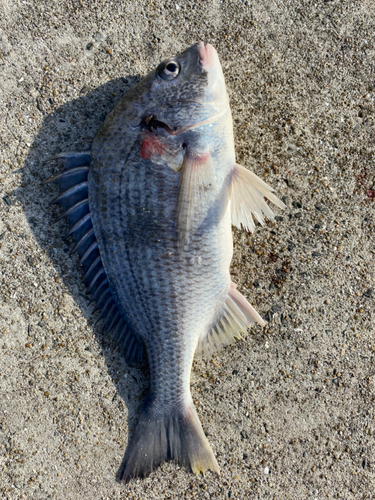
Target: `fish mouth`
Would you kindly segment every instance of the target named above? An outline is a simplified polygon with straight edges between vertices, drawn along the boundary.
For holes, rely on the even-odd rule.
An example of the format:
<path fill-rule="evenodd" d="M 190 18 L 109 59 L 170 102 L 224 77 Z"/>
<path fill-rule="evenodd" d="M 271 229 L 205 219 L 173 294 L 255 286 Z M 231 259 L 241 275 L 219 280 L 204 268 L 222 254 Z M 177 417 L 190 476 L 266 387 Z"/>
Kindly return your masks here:
<path fill-rule="evenodd" d="M 206 67 L 210 64 L 211 58 L 212 55 L 215 50 L 213 46 L 209 44 L 204 45 L 204 42 L 200 41 L 199 41 L 197 45 L 198 53 L 199 63 L 202 67 Z"/>

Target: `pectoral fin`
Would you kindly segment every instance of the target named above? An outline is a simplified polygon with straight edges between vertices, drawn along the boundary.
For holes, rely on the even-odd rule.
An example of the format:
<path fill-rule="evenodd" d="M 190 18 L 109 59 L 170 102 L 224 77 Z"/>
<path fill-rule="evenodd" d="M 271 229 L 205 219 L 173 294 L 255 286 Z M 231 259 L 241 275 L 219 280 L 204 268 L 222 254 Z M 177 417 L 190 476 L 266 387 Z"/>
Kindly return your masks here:
<path fill-rule="evenodd" d="M 237 164 L 233 167 L 231 183 L 231 200 L 232 224 L 241 229 L 241 225 L 248 231 L 253 232 L 255 227 L 253 216 L 263 225 L 265 218 L 269 220 L 274 220 L 274 214 L 264 199 L 265 197 L 280 208 L 285 209 L 285 204 L 272 193 L 273 189 L 252 172 Z"/>
<path fill-rule="evenodd" d="M 185 155 L 179 179 L 179 189 L 177 207 L 177 218 L 178 236 L 180 248 L 189 243 L 191 239 L 191 231 L 196 228 L 203 219 L 208 209 L 207 199 L 210 195 L 214 181 L 212 165 L 211 164 L 212 159 L 209 152 L 204 154 L 187 154 Z"/>

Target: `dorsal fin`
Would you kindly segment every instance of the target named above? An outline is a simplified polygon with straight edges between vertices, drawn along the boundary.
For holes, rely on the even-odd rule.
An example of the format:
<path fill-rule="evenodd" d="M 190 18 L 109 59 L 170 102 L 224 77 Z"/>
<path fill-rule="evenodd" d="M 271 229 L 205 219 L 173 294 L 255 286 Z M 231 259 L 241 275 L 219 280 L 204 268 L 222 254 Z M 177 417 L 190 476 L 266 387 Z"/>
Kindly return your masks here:
<path fill-rule="evenodd" d="M 75 239 L 75 245 L 74 249 L 80 257 L 84 272 L 84 281 L 97 304 L 97 309 L 102 309 L 100 319 L 104 319 L 102 331 L 106 334 L 113 330 L 113 340 L 117 342 L 126 359 L 129 364 L 135 361 L 140 364 L 143 356 L 143 343 L 141 339 L 132 327 L 112 291 L 105 272 L 91 220 L 90 213 L 87 184 L 90 161 L 90 151 L 83 152 L 75 152 L 61 153 L 49 159 L 64 158 L 65 164 L 62 172 L 50 178 L 44 182 L 56 182 L 60 189 L 60 194 L 54 201 L 62 206 L 69 223 L 69 234 L 73 234 Z"/>
<path fill-rule="evenodd" d="M 242 294 L 236 289 L 236 285 L 231 282 L 222 312 L 208 331 L 200 336 L 196 352 L 199 357 L 205 356 L 210 357 L 212 353 L 222 347 L 233 343 L 237 339 L 241 338 L 240 332 L 245 332 L 255 321 L 262 326 L 266 324 L 256 311 Z"/>

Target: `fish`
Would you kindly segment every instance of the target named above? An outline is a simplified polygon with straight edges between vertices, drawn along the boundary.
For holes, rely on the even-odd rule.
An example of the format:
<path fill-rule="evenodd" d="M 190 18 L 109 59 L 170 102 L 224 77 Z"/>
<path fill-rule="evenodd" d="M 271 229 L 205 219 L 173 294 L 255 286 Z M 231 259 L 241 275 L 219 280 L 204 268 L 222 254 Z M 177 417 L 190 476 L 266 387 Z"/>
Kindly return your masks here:
<path fill-rule="evenodd" d="M 48 180 L 58 183 L 60 191 L 54 202 L 61 205 L 70 227 L 69 234 L 75 237 L 74 249 L 79 255 L 87 287 L 101 313 L 104 334 L 111 333 L 128 363 L 139 363 L 147 357 L 150 370 L 150 389 L 141 409 L 137 424 L 125 453 L 120 478 L 123 482 L 147 475 L 166 460 L 174 460 L 196 475 L 210 470 L 219 473 L 219 466 L 199 420 L 190 389 L 190 378 L 194 356 L 211 356 L 214 351 L 233 342 L 254 323 L 265 325 L 264 321 L 231 280 L 229 269 L 233 252 L 232 225 L 253 232 L 256 219 L 261 225 L 275 217 L 265 198 L 281 209 L 286 206 L 276 196 L 272 188 L 248 169 L 236 163 L 231 111 L 222 68 L 215 47 L 200 41 L 178 55 L 164 60 L 141 81 L 124 95 L 100 127 L 89 150 L 60 153 L 52 158 L 64 158 L 64 169 Z"/>

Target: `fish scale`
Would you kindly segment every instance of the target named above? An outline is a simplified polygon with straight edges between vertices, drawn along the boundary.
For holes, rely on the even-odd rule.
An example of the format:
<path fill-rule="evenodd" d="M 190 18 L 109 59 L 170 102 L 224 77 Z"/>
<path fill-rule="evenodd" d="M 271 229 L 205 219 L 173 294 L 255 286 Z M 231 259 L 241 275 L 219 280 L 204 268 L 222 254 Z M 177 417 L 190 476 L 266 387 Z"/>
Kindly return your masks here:
<path fill-rule="evenodd" d="M 147 248 L 138 243 L 135 250 L 126 248 L 129 239 L 127 234 L 121 236 L 122 227 L 129 231 L 129 214 L 136 213 L 138 208 L 145 208 L 160 218 L 163 213 L 172 213 L 172 220 L 176 219 L 170 207 L 176 207 L 177 189 L 174 197 L 165 197 L 166 208 L 155 199 L 153 189 L 151 195 L 140 200 L 137 195 L 140 185 L 144 185 L 143 176 L 136 175 L 139 170 L 139 161 L 134 165 L 127 163 L 126 182 L 119 198 L 120 187 L 113 185 L 105 195 L 101 192 L 103 209 L 97 211 L 106 215 L 100 220 L 101 226 L 108 228 L 108 233 L 120 235 L 114 242 L 115 248 L 110 247 L 107 241 L 104 252 L 117 257 L 107 264 L 113 267 L 115 275 L 122 265 L 121 281 L 116 282 L 116 290 L 126 301 L 128 310 L 134 319 L 142 313 L 142 338 L 151 338 L 153 343 L 147 346 L 150 360 L 155 349 L 155 328 L 159 337 L 167 337 L 169 333 L 178 330 L 189 331 L 187 320 L 183 326 L 180 326 L 187 313 L 196 321 L 198 304 L 194 304 L 194 293 L 182 294 L 178 282 L 183 283 L 186 291 L 190 280 L 193 290 L 202 285 L 201 270 L 191 267 L 187 271 L 182 268 L 178 251 L 175 232 L 169 221 L 166 232 L 158 232 L 161 239 L 168 238 L 168 243 L 160 247 L 165 254 L 165 246 L 172 251 L 172 255 L 166 258 L 168 265 L 160 265 L 158 260 L 159 254 L 158 247 L 154 248 L 151 257 Z M 162 177 L 170 178 L 172 172 L 166 167 L 152 170 L 154 181 L 146 180 L 152 186 L 159 186 L 159 191 L 163 192 Z M 151 231 L 148 218 L 146 224 L 142 216 L 137 226 L 141 241 L 146 240 Z M 174 295 L 167 295 L 159 292 L 175 286 L 178 288 Z M 110 172 L 107 176 L 116 178 L 122 174 Z M 202 310 L 201 317 L 209 317 L 206 311 Z M 204 243 L 202 242 L 199 251 L 204 254 Z M 181 343 L 177 341 L 176 348 L 182 349 Z M 114 200 L 119 200 L 116 208 Z M 129 189 L 135 185 L 138 184 L 135 189 Z M 206 235 L 207 240 L 211 240 L 210 236 Z M 174 300 L 177 295 L 180 301 Z M 195 344 L 191 348 L 194 353 Z M 119 214 L 117 218 L 111 215 Z M 208 247 L 206 254 L 210 255 Z M 161 258 L 165 262 L 165 255 Z M 181 307 L 180 302 L 186 307 Z"/>
<path fill-rule="evenodd" d="M 145 345 L 150 371 L 150 390 L 142 407 L 136 428 L 127 448 L 120 477 L 122 481 L 145 476 L 165 460 L 174 459 L 197 474 L 209 470 L 219 472 L 219 467 L 199 421 L 190 392 L 190 376 L 194 354 L 209 355 L 216 349 L 232 343 L 255 321 L 264 326 L 264 321 L 231 281 L 229 271 L 233 248 L 231 224 L 254 231 L 253 215 L 262 225 L 266 217 L 273 221 L 273 214 L 263 197 L 284 208 L 269 186 L 248 170 L 236 164 L 231 113 L 220 62 L 214 47 L 199 42 L 178 56 L 164 61 L 123 97 L 96 134 L 90 152 L 60 154 L 65 158 L 65 170 L 53 178 L 62 191 L 55 201 L 63 206 L 84 270 L 84 280 L 100 311 L 105 334 L 111 330 L 128 362 L 141 361 Z"/>
<path fill-rule="evenodd" d="M 141 309 L 146 307 L 143 326 L 145 337 L 150 329 L 150 318 L 158 324 L 158 312 L 163 311 L 164 322 L 166 319 L 166 312 L 172 309 L 165 307 L 158 307 L 158 289 L 162 288 L 171 287 L 174 282 L 179 280 L 178 274 L 181 264 L 172 257 L 166 257 L 163 249 L 164 257 L 170 265 L 161 267 L 157 263 L 159 249 L 155 248 L 152 257 L 145 255 L 146 249 L 142 246 L 143 240 L 147 241 L 149 234 L 153 235 L 153 223 L 148 217 L 145 224 L 144 217 L 138 218 L 137 231 L 141 241 L 135 244 L 136 249 L 134 255 L 127 255 L 126 264 L 123 257 L 131 251 L 128 247 L 132 229 L 129 219 L 141 209 L 146 208 L 146 212 L 156 213 L 152 220 L 159 220 L 166 213 L 175 219 L 174 213 L 176 204 L 177 190 L 176 186 L 175 196 L 165 197 L 165 205 L 155 198 L 154 187 L 149 196 L 140 199 L 138 195 L 143 185 L 157 186 L 159 192 L 164 192 L 164 177 L 170 178 L 171 170 L 167 167 L 150 170 L 144 169 L 140 172 L 148 171 L 148 178 L 151 174 L 154 178 L 145 180 L 143 175 L 139 175 L 139 160 L 133 165 L 128 162 L 126 166 L 126 182 L 122 182 L 124 187 L 103 182 L 111 188 L 105 194 L 101 190 L 101 208 L 98 213 L 107 215 L 100 222 L 102 226 L 108 228 L 108 233 L 117 234 L 118 238 L 114 240 L 115 248 L 110 247 L 108 241 L 105 245 L 104 253 L 115 257 L 107 264 L 115 269 L 114 274 L 123 266 L 122 283 L 116 283 L 117 294 L 124 287 L 123 297 L 127 299 L 127 308 L 131 308 L 132 297 L 136 296 L 137 284 L 140 291 L 137 298 L 134 302 L 134 316 L 138 316 Z M 170 249 L 173 255 L 177 255 L 176 235 L 170 220 L 166 220 L 166 231 L 162 231 L 164 223 L 158 223 L 158 234 L 162 240 L 167 239 L 164 245 Z M 125 174 L 116 171 L 108 173 L 108 177 L 124 179 Z M 182 310 L 176 310 L 175 314 L 181 318 Z M 122 228 L 126 228 L 126 235 L 120 235 Z M 152 292 L 148 301 L 147 289 Z M 202 253 L 204 246 L 202 242 L 199 252 Z M 137 264 L 138 272 L 133 272 Z M 172 297 L 172 307 L 176 305 Z M 114 200 L 118 200 L 117 207 Z M 183 281 L 186 286 L 186 277 Z M 195 315 L 194 309 L 190 312 Z M 129 279 L 132 273 L 133 277 Z"/>

